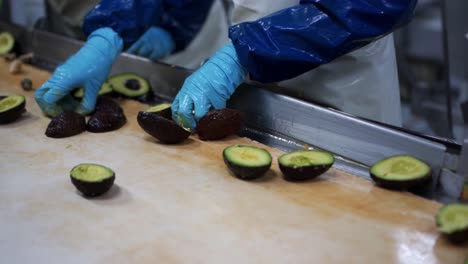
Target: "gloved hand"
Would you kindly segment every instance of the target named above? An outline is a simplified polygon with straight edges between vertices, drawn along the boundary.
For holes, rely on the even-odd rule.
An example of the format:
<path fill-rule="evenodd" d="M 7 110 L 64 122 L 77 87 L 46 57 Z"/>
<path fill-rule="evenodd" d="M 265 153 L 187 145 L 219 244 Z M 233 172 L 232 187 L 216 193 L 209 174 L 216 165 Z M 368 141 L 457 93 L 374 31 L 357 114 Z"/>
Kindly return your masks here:
<path fill-rule="evenodd" d="M 82 114 L 87 114 L 93 111 L 100 87 L 107 77 L 115 59 L 122 50 L 123 43 L 118 34 L 109 28 L 101 28 L 90 34 L 85 45 L 75 54 L 64 63 L 57 68 L 50 79 L 43 84 L 35 93 L 35 98 L 38 104 L 46 115 L 53 117 L 64 110 L 72 110 Z M 84 87 L 84 97 L 80 103 L 74 100 L 69 93 L 74 89 L 80 87 Z"/>
<path fill-rule="evenodd" d="M 240 63 L 235 49 L 231 41 L 221 49 L 195 72 L 185 80 L 183 86 L 177 95 L 172 105 L 172 119 L 184 128 L 193 130 L 196 126 L 196 122 L 200 119 L 213 107 L 216 109 L 221 109 L 226 107 L 226 102 L 234 92 L 239 85 L 245 80 L 248 72 Z"/>
<path fill-rule="evenodd" d="M 152 61 L 156 61 L 172 53 L 175 48 L 175 43 L 170 33 L 163 29 L 158 27 L 151 27 L 126 51 L 132 54 L 151 59 Z"/>

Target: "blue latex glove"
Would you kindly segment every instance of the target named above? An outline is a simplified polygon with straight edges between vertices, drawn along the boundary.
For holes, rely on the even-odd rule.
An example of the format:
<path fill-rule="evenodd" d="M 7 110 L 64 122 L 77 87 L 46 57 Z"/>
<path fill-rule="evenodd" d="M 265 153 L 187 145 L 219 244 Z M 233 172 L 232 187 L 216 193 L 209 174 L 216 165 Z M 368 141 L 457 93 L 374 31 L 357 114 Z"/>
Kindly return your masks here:
<path fill-rule="evenodd" d="M 175 48 L 175 43 L 170 33 L 163 29 L 158 27 L 150 27 L 126 52 L 151 59 L 152 61 L 156 61 L 160 59 L 165 57 L 173 52 Z"/>
<path fill-rule="evenodd" d="M 177 95 L 172 105 L 172 119 L 184 128 L 193 130 L 196 126 L 196 122 L 201 118 L 213 107 L 216 109 L 221 109 L 226 107 L 226 102 L 234 92 L 239 85 L 245 80 L 248 72 L 240 63 L 235 49 L 232 43 L 230 42 L 220 50 L 199 69 L 186 79 L 181 89 Z"/>
<path fill-rule="evenodd" d="M 82 114 L 87 114 L 93 111 L 100 87 L 107 77 L 114 61 L 117 56 L 122 50 L 123 42 L 116 32 L 109 28 L 103 28 L 95 31 L 89 36 L 85 45 L 75 54 L 64 63 L 57 68 L 50 79 L 43 84 L 35 93 L 35 99 L 45 114 L 52 117 L 65 110 L 72 110 Z M 72 98 L 69 93 L 77 87 L 84 87 L 84 96 L 80 104 Z"/>

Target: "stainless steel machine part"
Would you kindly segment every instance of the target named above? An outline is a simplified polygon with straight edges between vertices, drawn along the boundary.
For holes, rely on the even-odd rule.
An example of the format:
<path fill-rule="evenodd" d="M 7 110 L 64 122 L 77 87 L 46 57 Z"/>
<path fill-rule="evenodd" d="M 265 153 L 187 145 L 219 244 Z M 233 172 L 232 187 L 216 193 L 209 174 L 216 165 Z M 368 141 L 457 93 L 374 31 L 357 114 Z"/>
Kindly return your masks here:
<path fill-rule="evenodd" d="M 258 85 L 244 84 L 236 92 L 228 103 L 230 107 L 236 108 L 246 113 L 246 122 L 247 128 L 241 134 L 263 143 L 286 151 L 311 146 L 325 149 L 334 153 L 338 158 L 335 167 L 362 177 L 368 177 L 368 167 L 380 159 L 397 154 L 409 154 L 417 157 L 429 163 L 434 170 L 435 179 L 432 186 L 419 194 L 426 197 L 443 201 L 449 200 L 458 195 L 454 193 L 460 188 L 458 180 L 444 180 L 444 184 L 449 184 L 442 189 L 439 176 L 443 168 L 455 170 L 458 163 L 459 153 L 451 151 L 450 144 L 445 144 L 441 141 L 433 140 L 405 132 L 401 129 L 395 129 L 382 124 L 373 123 L 332 109 L 328 109 L 283 95 L 274 93 L 266 88 Z M 157 97 L 156 101 L 170 101 L 177 93 L 190 71 L 176 66 L 159 63 L 154 63 L 146 59 L 123 53 L 114 64 L 112 69 L 111 74 L 123 72 L 137 72 L 149 80 Z M 31 49 L 35 55 L 34 65 L 52 70 L 80 48 L 83 43 L 46 32 L 34 31 L 28 33 L 32 44 Z M 6 27 L 0 23 L 0 28 Z"/>

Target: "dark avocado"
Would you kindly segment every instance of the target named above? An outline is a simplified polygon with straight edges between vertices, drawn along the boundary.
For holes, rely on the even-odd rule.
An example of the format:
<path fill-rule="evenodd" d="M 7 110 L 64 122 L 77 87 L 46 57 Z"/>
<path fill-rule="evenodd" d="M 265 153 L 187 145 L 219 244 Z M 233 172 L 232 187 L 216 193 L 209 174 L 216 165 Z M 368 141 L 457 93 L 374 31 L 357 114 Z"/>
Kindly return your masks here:
<path fill-rule="evenodd" d="M 384 159 L 375 163 L 370 169 L 370 177 L 380 186 L 386 188 L 399 190 L 403 190 L 424 185 L 431 181 L 432 174 L 432 170 L 427 164 L 409 155 L 399 155 Z"/>
<path fill-rule="evenodd" d="M 201 140 L 215 140 L 222 139 L 233 134 L 237 132 L 242 128 L 244 120 L 243 115 L 240 111 L 226 108 L 227 109 L 223 109 L 213 110 L 207 113 L 204 117 L 199 120 L 197 127 L 197 134 Z"/>
<path fill-rule="evenodd" d="M 20 95 L 11 95 L 0 99 L 0 124 L 4 124 L 12 122 L 18 119 L 25 110 L 26 101 L 24 96 Z"/>
<path fill-rule="evenodd" d="M 161 143 L 170 144 L 176 144 L 182 142 L 190 136 L 190 132 L 187 131 L 182 128 L 175 122 L 171 118 L 171 111 L 170 104 L 164 104 L 162 105 L 158 105 L 148 109 L 148 110 L 139 112 L 137 118 L 138 123 L 143 130 L 160 141 Z"/>
<path fill-rule="evenodd" d="M 75 112 L 71 111 L 65 111 L 60 113 L 52 119 L 47 128 L 45 135 L 51 138 L 61 138 L 70 137 L 81 133 L 86 130 L 86 124 L 85 117 Z"/>
<path fill-rule="evenodd" d="M 26 78 L 21 81 L 21 86 L 24 91 L 32 91 L 33 89 L 33 87 L 32 80 L 28 78 Z"/>
<path fill-rule="evenodd" d="M 468 241 L 468 205 L 464 204 L 449 204 L 440 208 L 436 216 L 436 223 L 439 231 L 447 237 L 447 239 L 454 243 L 460 244 Z"/>
<path fill-rule="evenodd" d="M 464 201 L 468 201 L 468 184 L 465 184 L 461 195 L 460 200 Z"/>
<path fill-rule="evenodd" d="M 150 86 L 148 81 L 140 75 L 132 73 L 125 73 L 123 74 L 118 74 L 111 77 L 107 81 L 115 92 L 119 93 L 126 97 L 133 98 L 140 97 L 147 94 L 150 90 Z"/>
<path fill-rule="evenodd" d="M 121 107 L 115 102 L 112 99 L 104 97 L 99 97 L 96 104 L 95 111 L 91 116 L 88 121 L 86 125 L 86 130 L 90 132 L 97 133 L 101 133 L 113 131 L 118 129 L 125 125 L 127 121 L 126 117 Z"/>
<path fill-rule="evenodd" d="M 264 175 L 268 171 L 271 166 L 272 158 L 270 154 L 267 150 L 257 147 L 253 146 L 237 145 L 233 145 L 224 149 L 223 154 L 223 158 L 225 163 L 232 173 L 238 178 L 244 180 L 250 180 L 258 178 Z"/>
<path fill-rule="evenodd" d="M 98 90 L 98 95 L 107 95 L 113 92 L 112 88 L 109 83 L 105 82 L 104 82 L 101 87 L 99 91 Z M 79 99 L 83 98 L 84 94 L 84 90 L 83 88 L 79 88 L 73 92 L 73 95 L 74 97 Z"/>
<path fill-rule="evenodd" d="M 324 151 L 314 150 L 300 150 L 284 154 L 278 158 L 279 167 L 283 174 L 284 179 L 290 181 L 300 181 L 309 180 L 319 176 L 328 170 L 333 164 L 335 160 L 332 154 L 328 152 Z"/>
<path fill-rule="evenodd" d="M 115 178 L 115 173 L 111 169 L 101 165 L 95 164 L 79 164 L 72 169 L 70 173 L 70 177 L 73 184 L 84 196 L 89 197 L 95 197 L 103 194 L 107 192 L 112 186 L 114 182 Z"/>
<path fill-rule="evenodd" d="M 3 32 L 1 33 L 0 34 L 0 56 L 8 53 L 13 49 L 15 42 L 15 40 L 12 34 L 8 32 Z"/>

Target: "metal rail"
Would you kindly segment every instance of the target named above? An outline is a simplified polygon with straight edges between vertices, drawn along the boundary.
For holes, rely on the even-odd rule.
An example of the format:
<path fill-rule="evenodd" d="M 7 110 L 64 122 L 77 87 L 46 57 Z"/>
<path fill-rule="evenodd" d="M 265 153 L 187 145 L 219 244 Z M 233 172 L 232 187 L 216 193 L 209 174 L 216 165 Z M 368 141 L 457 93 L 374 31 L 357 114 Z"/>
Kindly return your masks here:
<path fill-rule="evenodd" d="M 457 170 L 459 153 L 453 153 L 446 145 L 439 141 L 435 141 L 409 133 L 405 133 L 402 129 L 393 129 L 384 125 L 368 121 L 334 110 L 328 109 L 283 95 L 274 93 L 266 88 L 258 85 L 243 84 L 228 102 L 229 106 L 245 112 L 247 129 L 242 134 L 265 144 L 285 150 L 297 149 L 309 145 L 328 150 L 343 158 L 339 159 L 335 167 L 363 177 L 368 177 L 368 166 L 381 159 L 396 154 L 409 154 L 424 160 L 432 166 L 435 178 L 433 184 L 430 188 L 419 194 L 425 197 L 442 201 L 449 201 L 457 198 L 462 188 L 463 178 L 453 172 L 449 176 L 443 173 L 444 169 Z M 136 72 L 148 79 L 157 97 L 156 100 L 170 100 L 174 97 L 186 77 L 192 72 L 176 66 L 160 63 L 154 63 L 149 60 L 123 53 L 114 63 L 111 74 L 123 72 Z M 32 31 L 28 33 L 31 45 L 30 49 L 35 55 L 34 65 L 51 70 L 78 50 L 83 43 L 46 32 Z M 0 29 L 8 25 L 0 24 Z"/>

